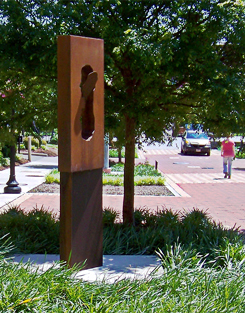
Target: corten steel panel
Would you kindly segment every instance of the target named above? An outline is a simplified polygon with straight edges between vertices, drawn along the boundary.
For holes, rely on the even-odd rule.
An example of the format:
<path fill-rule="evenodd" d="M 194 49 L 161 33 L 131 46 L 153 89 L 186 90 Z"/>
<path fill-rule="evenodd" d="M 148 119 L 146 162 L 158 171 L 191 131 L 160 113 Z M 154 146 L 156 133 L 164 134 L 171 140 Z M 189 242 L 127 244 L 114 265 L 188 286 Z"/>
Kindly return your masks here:
<path fill-rule="evenodd" d="M 74 36 L 58 36 L 58 121 L 59 143 L 59 170 L 63 172 L 74 172 L 94 169 L 103 168 L 104 156 L 104 45 L 103 40 L 97 39 Z M 94 132 L 92 138 L 86 140 L 82 138 L 81 116 L 84 105 L 84 99 L 80 88 L 81 82 L 81 74 L 82 68 L 88 64 L 94 72 L 97 72 L 98 77 L 93 95 Z"/>
<path fill-rule="evenodd" d="M 90 268 L 100 266 L 102 265 L 103 257 L 102 245 L 103 241 L 102 216 L 102 169 L 97 169 L 95 170 L 71 173 L 65 173 L 61 172 L 61 197 L 60 242 L 60 259 L 66 261 L 71 266 L 75 264 L 80 264 L 86 261 L 86 265 L 85 268 Z"/>

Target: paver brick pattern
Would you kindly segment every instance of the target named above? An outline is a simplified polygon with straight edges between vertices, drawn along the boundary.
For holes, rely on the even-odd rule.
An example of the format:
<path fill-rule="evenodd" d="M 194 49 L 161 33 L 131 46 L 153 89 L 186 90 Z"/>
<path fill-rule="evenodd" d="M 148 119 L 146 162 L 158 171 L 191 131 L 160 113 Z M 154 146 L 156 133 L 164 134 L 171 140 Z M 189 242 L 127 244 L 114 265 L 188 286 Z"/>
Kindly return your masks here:
<path fill-rule="evenodd" d="M 173 164 L 176 160 L 181 161 L 190 161 L 187 157 L 183 157 L 178 153 L 173 148 L 171 154 L 153 155 L 152 159 L 148 153 L 149 161 L 154 164 L 156 158 L 159 162 L 159 167 L 166 177 L 172 181 L 175 186 L 189 196 L 135 196 L 135 208 L 146 208 L 151 211 L 154 211 L 165 208 L 175 211 L 186 211 L 196 208 L 207 211 L 216 222 L 220 222 L 224 225 L 231 227 L 235 225 L 245 230 L 245 160 L 241 161 L 234 161 L 235 165 L 233 170 L 231 179 L 224 179 L 222 171 L 222 159 L 217 155 L 221 152 L 217 152 L 213 157 L 196 157 L 191 160 L 192 164 L 185 162 L 181 164 Z M 59 194 L 25 194 L 27 195 L 16 200 L 16 204 L 20 205 L 24 209 L 29 210 L 35 207 L 41 208 L 41 206 L 54 212 L 59 214 L 60 202 L 60 198 Z M 118 211 L 122 217 L 123 195 L 103 195 L 103 207 L 112 208 Z M 206 169 L 203 169 L 199 162 L 204 162 Z"/>
<path fill-rule="evenodd" d="M 182 174 L 169 174 L 165 175 L 175 183 L 178 184 L 186 184 L 184 183 L 190 184 L 211 183 L 220 183 L 224 184 L 239 183 L 245 183 L 245 173 L 233 173 L 231 179 L 224 179 L 224 178 L 223 174 L 219 173 L 210 173 L 206 174 L 196 173 L 188 174 L 190 173 L 184 173 Z"/>

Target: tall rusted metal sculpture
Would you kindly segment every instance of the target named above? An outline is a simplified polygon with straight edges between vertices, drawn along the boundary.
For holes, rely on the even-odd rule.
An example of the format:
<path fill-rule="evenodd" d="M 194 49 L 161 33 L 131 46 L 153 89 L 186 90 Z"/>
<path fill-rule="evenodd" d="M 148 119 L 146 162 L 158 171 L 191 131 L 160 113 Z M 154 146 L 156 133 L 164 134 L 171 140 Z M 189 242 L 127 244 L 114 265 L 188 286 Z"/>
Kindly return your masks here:
<path fill-rule="evenodd" d="M 86 268 L 102 266 L 102 170 L 104 162 L 104 49 L 103 40 L 74 36 L 58 36 L 58 118 L 59 148 L 60 192 L 60 259 L 66 261 L 70 266 L 86 261 Z"/>

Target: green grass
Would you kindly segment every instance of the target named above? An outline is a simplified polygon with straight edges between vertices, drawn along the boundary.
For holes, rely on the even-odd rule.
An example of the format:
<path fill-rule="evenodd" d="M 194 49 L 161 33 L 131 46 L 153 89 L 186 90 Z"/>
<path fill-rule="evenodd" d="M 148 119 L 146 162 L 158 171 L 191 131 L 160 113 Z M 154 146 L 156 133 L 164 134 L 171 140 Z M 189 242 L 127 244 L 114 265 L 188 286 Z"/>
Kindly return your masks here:
<path fill-rule="evenodd" d="M 0 275 L 1 279 L 0 300 L 0 312 L 7 312 L 111 312 L 167 312 L 171 313 L 200 312 L 221 312 L 240 313 L 245 311 L 245 300 L 244 293 L 245 279 L 244 256 L 241 262 L 226 255 L 225 259 L 229 261 L 221 268 L 207 265 L 202 256 L 197 254 L 192 250 L 186 250 L 179 244 L 171 247 L 165 255 L 159 251 L 164 272 L 161 276 L 157 277 L 152 276 L 148 279 L 130 281 L 126 279 L 116 281 L 111 284 L 105 281 L 91 283 L 76 279 L 76 274 L 80 268 L 76 267 L 69 269 L 63 264 L 57 263 L 44 273 L 32 268 L 30 263 L 25 264 L 6 261 L 5 255 L 9 252 L 9 247 L 0 246 Z"/>
<path fill-rule="evenodd" d="M 46 210 L 34 208 L 29 213 L 25 213 L 18 207 L 13 207 L 8 211 L 0 214 L 0 237 L 8 235 L 12 243 L 14 244 L 16 253 L 20 252 L 23 253 L 59 253 L 59 221 L 56 216 Z"/>

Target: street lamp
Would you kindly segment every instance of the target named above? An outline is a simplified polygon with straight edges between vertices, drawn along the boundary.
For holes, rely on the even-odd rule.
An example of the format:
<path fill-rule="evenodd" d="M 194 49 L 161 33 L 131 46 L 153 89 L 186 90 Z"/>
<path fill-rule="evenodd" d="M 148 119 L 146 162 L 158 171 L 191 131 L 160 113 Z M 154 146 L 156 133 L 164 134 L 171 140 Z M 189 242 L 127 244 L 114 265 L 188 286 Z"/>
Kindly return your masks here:
<path fill-rule="evenodd" d="M 16 151 L 15 149 L 15 145 L 12 145 L 10 148 L 10 176 L 8 182 L 5 184 L 7 185 L 4 189 L 4 193 L 14 194 L 18 194 L 21 193 L 21 187 L 20 189 L 19 184 L 16 180 L 15 175 L 15 155 Z"/>

